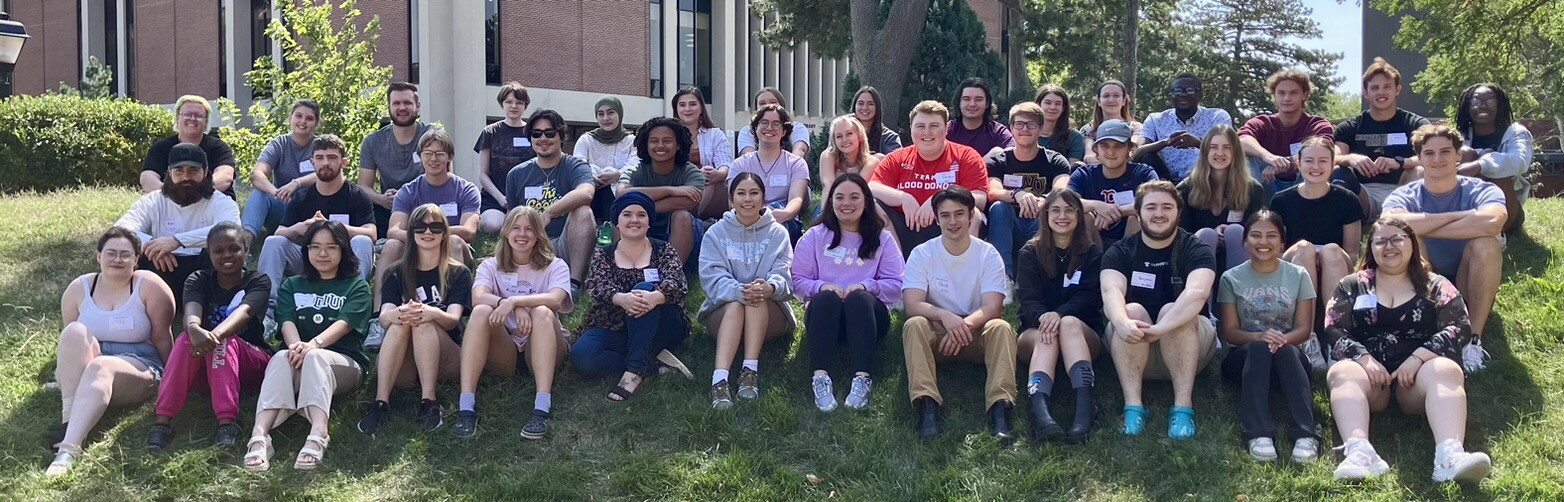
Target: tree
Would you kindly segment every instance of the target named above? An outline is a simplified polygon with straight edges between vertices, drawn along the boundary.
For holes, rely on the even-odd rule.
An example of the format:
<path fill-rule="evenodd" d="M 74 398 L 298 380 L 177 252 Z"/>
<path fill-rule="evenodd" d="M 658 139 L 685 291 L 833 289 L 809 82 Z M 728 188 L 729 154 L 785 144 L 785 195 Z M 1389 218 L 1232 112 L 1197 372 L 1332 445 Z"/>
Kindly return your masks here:
<path fill-rule="evenodd" d="M 999 55 L 986 47 L 984 26 L 965 0 L 933 0 L 930 6 L 928 20 L 904 85 L 900 93 L 902 106 L 891 110 L 906 110 L 920 100 L 933 99 L 955 106 L 953 99 L 961 80 L 975 76 L 989 81 L 994 93 L 995 106 L 1002 116 L 1009 105 L 999 86 L 1004 76 L 1004 65 Z"/>
<path fill-rule="evenodd" d="M 808 40 L 810 51 L 824 57 L 839 57 L 851 55 L 851 71 L 865 85 L 871 85 L 881 90 L 885 110 L 904 110 L 900 90 L 904 88 L 909 69 L 918 49 L 930 8 L 931 0 L 755 0 L 751 5 L 757 16 L 769 20 L 759 39 L 769 47 L 795 47 Z M 882 113 L 884 122 L 892 128 L 900 124 L 899 113 Z"/>
<path fill-rule="evenodd" d="M 1309 39 L 1321 37 L 1319 26 L 1308 16 L 1313 12 L 1298 0 L 1202 0 L 1190 20 L 1193 25 L 1202 28 L 1202 36 L 1218 57 L 1208 58 L 1209 65 L 1194 65 L 1204 84 L 1204 103 L 1225 109 L 1235 117 L 1249 116 L 1271 108 L 1271 99 L 1264 85 L 1256 85 L 1278 70 L 1294 66 L 1308 71 L 1316 89 L 1308 104 L 1308 109 L 1318 109 L 1325 104 L 1326 96 L 1339 80 L 1333 76 L 1333 65 L 1342 55 L 1319 50 L 1312 50 L 1285 40 L 1289 37 Z"/>
<path fill-rule="evenodd" d="M 1557 0 L 1486 0 L 1482 2 L 1449 2 L 1442 0 L 1371 0 L 1371 7 L 1394 16 L 1401 15 L 1401 26 L 1394 39 L 1397 46 L 1410 50 L 1417 50 L 1427 57 L 1427 67 L 1418 73 L 1414 89 L 1428 96 L 1430 104 L 1442 105 L 1452 117 L 1459 95 L 1468 85 L 1479 82 L 1494 82 L 1504 86 L 1512 101 L 1516 117 L 1529 116 L 1551 117 L 1564 131 L 1564 60 L 1558 56 L 1564 52 L 1564 9 L 1558 9 Z"/>
<path fill-rule="evenodd" d="M 267 140 L 287 132 L 287 120 L 292 102 L 301 98 L 313 99 L 321 105 L 320 132 L 340 136 L 350 148 L 348 167 L 356 166 L 357 160 L 351 158 L 364 137 L 378 128 L 385 109 L 385 88 L 391 76 L 391 68 L 373 63 L 380 28 L 378 18 L 363 20 L 354 0 L 344 0 L 339 3 L 286 1 L 276 3 L 281 15 L 267 26 L 265 34 L 281 44 L 285 66 L 279 66 L 269 56 L 257 59 L 253 70 L 245 74 L 246 83 L 259 95 L 268 96 L 241 113 L 233 102 L 225 98 L 218 101 L 218 108 L 229 124 L 239 124 L 247 117 L 252 127 L 224 126 L 219 133 L 233 148 L 240 163 L 241 176 L 245 176 Z M 357 169 L 344 169 L 345 176 L 355 177 Z"/>

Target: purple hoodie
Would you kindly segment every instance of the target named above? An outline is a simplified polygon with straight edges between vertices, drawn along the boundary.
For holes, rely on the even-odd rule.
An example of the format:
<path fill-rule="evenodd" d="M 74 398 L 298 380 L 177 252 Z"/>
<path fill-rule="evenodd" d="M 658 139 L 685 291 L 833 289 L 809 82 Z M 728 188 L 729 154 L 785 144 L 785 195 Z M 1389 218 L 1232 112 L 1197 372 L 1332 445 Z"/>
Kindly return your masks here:
<path fill-rule="evenodd" d="M 887 229 L 881 231 L 879 249 L 874 257 L 867 259 L 859 258 L 858 251 L 863 238 L 855 232 L 844 233 L 838 247 L 829 249 L 834 233 L 823 225 L 815 225 L 805 232 L 796 246 L 791 269 L 794 293 L 806 302 L 825 285 L 830 284 L 846 287 L 855 284 L 863 284 L 866 290 L 888 306 L 901 300 L 904 259 L 891 231 Z"/>

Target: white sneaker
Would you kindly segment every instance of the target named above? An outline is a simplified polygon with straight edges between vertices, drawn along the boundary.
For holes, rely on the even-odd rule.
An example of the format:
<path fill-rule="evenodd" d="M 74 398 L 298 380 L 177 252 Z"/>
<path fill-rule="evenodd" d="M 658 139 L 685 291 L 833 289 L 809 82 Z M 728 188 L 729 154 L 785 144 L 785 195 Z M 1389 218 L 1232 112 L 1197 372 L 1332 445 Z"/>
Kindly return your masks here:
<path fill-rule="evenodd" d="M 1294 462 L 1303 463 L 1311 463 L 1319 458 L 1319 442 L 1318 438 L 1306 437 L 1297 440 L 1294 445 L 1291 455 Z"/>
<path fill-rule="evenodd" d="M 1334 475 L 1335 479 L 1356 481 L 1383 474 L 1389 470 L 1389 464 L 1381 458 L 1367 440 L 1358 438 L 1348 439 L 1340 449 L 1344 450 L 1345 457 L 1335 470 Z"/>
<path fill-rule="evenodd" d="M 872 387 L 872 380 L 869 376 L 861 375 L 856 375 L 852 380 L 849 394 L 845 401 L 846 406 L 853 409 L 860 410 L 867 407 L 869 402 L 869 394 Z"/>
<path fill-rule="evenodd" d="M 369 329 L 363 344 L 363 348 L 373 350 L 377 349 L 382 345 L 386 331 L 385 327 L 376 319 L 371 319 Z"/>
<path fill-rule="evenodd" d="M 1322 352 L 1319 339 L 1316 334 L 1312 334 L 1300 347 L 1307 359 L 1312 369 L 1316 372 L 1323 372 L 1327 370 L 1329 364 Z"/>
<path fill-rule="evenodd" d="M 1277 452 L 1272 439 L 1267 437 L 1258 437 L 1248 441 L 1248 452 L 1255 460 L 1266 462 L 1277 460 Z"/>
<path fill-rule="evenodd" d="M 819 410 L 823 412 L 829 412 L 835 410 L 838 404 L 834 393 L 832 381 L 828 375 L 817 375 L 812 377 L 811 383 L 814 397 L 814 403 Z"/>
<path fill-rule="evenodd" d="M 1487 454 L 1479 452 L 1466 452 L 1460 442 L 1454 439 L 1447 439 L 1436 446 L 1432 479 L 1437 482 L 1457 481 L 1462 482 L 1475 482 L 1487 477 L 1491 471 L 1491 459 Z"/>
<path fill-rule="evenodd" d="M 279 331 L 279 327 L 274 318 L 274 309 L 268 309 L 262 319 L 263 335 L 263 340 L 281 340 Z"/>

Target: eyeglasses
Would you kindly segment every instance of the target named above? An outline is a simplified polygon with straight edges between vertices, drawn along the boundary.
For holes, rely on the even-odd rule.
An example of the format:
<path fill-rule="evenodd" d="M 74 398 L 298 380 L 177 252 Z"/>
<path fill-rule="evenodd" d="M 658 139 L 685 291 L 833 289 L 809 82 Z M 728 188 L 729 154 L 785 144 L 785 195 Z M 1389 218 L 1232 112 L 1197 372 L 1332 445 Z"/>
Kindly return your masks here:
<path fill-rule="evenodd" d="M 443 150 L 441 151 L 426 151 L 420 152 L 420 159 L 450 159 L 451 154 Z"/>
<path fill-rule="evenodd" d="M 321 254 L 323 255 L 336 254 L 341 252 L 341 247 L 337 245 L 333 244 L 322 245 L 318 244 L 311 244 L 307 246 L 308 251 L 313 254 Z"/>
<path fill-rule="evenodd" d="M 109 251 L 100 252 L 106 260 L 113 262 L 116 261 L 126 262 L 136 260 L 136 254 L 132 252 L 122 251 L 117 252 Z"/>
<path fill-rule="evenodd" d="M 556 129 L 540 129 L 536 130 L 531 130 L 529 134 L 531 138 L 536 139 L 546 137 L 552 139 L 560 136 L 560 131 Z"/>
<path fill-rule="evenodd" d="M 206 115 L 193 113 L 188 113 L 184 114 L 180 114 L 179 117 L 184 120 L 204 120 L 208 117 Z"/>
<path fill-rule="evenodd" d="M 767 129 L 782 128 L 784 124 L 779 121 L 774 121 L 764 120 L 757 123 L 757 129 Z"/>
<path fill-rule="evenodd" d="M 1018 120 L 1016 121 L 1012 121 L 1010 128 L 1013 130 L 1021 130 L 1026 131 L 1035 130 L 1039 128 L 1041 125 L 1035 122 Z"/>
<path fill-rule="evenodd" d="M 1074 216 L 1078 214 L 1078 210 L 1073 207 L 1065 206 L 1067 207 L 1053 207 L 1048 209 L 1047 211 L 1049 215 L 1054 217 L 1061 216 Z"/>
<path fill-rule="evenodd" d="M 1371 240 L 1371 246 L 1375 248 L 1382 248 L 1388 245 L 1399 247 L 1407 243 L 1408 239 L 1406 235 L 1401 234 L 1386 238 L 1376 238 Z"/>
<path fill-rule="evenodd" d="M 415 233 L 425 233 L 444 234 L 447 230 L 445 223 L 417 223 L 410 225 L 410 232 Z"/>
<path fill-rule="evenodd" d="M 1195 86 L 1190 86 L 1188 87 L 1175 87 L 1171 89 L 1171 95 L 1176 96 L 1191 96 L 1200 92 L 1202 88 Z"/>

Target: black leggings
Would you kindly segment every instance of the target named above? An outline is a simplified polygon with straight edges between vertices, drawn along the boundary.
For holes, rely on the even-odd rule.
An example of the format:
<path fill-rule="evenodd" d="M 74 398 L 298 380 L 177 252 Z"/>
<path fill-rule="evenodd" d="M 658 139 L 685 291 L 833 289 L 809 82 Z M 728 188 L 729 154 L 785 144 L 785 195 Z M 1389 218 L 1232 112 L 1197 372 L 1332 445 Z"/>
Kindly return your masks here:
<path fill-rule="evenodd" d="M 828 370 L 836 357 L 838 349 L 844 340 L 848 346 L 851 371 L 871 373 L 878 341 L 886 336 L 890 323 L 889 312 L 884 303 L 868 292 L 860 290 L 850 293 L 844 300 L 833 292 L 823 291 L 813 296 L 806 309 L 805 317 L 808 349 L 812 368 L 816 370 Z"/>
<path fill-rule="evenodd" d="M 1293 421 L 1289 436 L 1294 440 L 1305 437 L 1320 438 L 1318 422 L 1313 412 L 1313 396 L 1308 372 L 1309 364 L 1299 347 L 1285 345 L 1272 355 L 1266 342 L 1254 341 L 1230 350 L 1222 363 L 1222 374 L 1229 381 L 1240 385 L 1240 424 L 1244 441 L 1260 437 L 1274 438 L 1276 427 L 1270 412 L 1269 396 L 1273 387 L 1279 389 Z"/>

